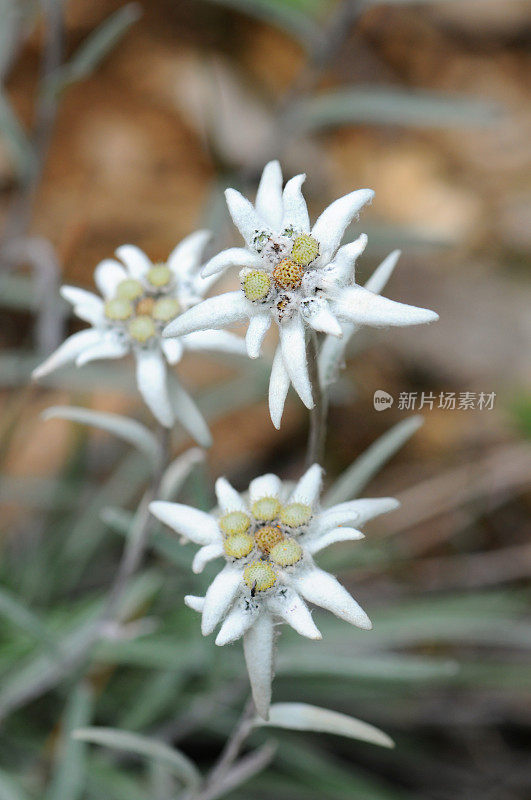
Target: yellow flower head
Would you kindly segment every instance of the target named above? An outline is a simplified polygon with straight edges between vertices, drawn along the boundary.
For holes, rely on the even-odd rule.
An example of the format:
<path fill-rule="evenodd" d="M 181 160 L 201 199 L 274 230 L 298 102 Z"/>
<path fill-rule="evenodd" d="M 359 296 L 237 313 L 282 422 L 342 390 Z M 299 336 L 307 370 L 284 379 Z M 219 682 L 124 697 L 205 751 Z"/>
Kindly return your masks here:
<path fill-rule="evenodd" d="M 248 587 L 253 591 L 264 591 L 272 587 L 276 581 L 276 574 L 271 565 L 264 561 L 258 560 L 251 562 L 245 569 L 243 575 L 244 580 Z"/>
<path fill-rule="evenodd" d="M 273 278 L 278 288 L 285 289 L 291 289 L 298 288 L 301 284 L 304 271 L 301 265 L 290 259 L 282 259 L 277 265 L 273 271 Z"/>
<path fill-rule="evenodd" d="M 291 259 L 298 264 L 305 266 L 309 265 L 317 256 L 319 252 L 319 244 L 315 238 L 307 234 L 303 234 L 295 238 L 291 253 Z"/>

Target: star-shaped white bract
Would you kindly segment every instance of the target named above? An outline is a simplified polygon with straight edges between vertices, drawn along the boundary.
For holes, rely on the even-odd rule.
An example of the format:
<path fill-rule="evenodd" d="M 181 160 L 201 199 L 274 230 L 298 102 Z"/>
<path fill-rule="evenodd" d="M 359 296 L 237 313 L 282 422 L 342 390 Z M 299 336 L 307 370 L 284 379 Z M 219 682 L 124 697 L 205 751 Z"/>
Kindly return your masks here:
<path fill-rule="evenodd" d="M 169 374 L 168 365 L 174 365 L 180 360 L 185 350 L 196 351 L 209 350 L 245 354 L 245 342 L 230 332 L 216 330 L 195 332 L 178 338 L 162 339 L 161 332 L 167 323 L 200 302 L 216 278 L 204 278 L 200 276 L 201 258 L 210 236 L 208 231 L 201 230 L 189 235 L 173 251 L 165 264 L 153 264 L 143 251 L 132 245 L 123 245 L 116 250 L 117 259 L 105 259 L 95 269 L 95 283 L 102 296 L 76 287 L 65 286 L 60 290 L 63 297 L 73 305 L 74 313 L 92 326 L 71 336 L 42 364 L 33 373 L 36 380 L 72 361 L 80 366 L 97 359 L 119 358 L 131 352 L 135 355 L 137 385 L 145 402 L 162 426 L 171 427 L 177 419 L 201 445 L 210 446 L 211 437 L 205 421 L 194 402 L 173 374 Z"/>
<path fill-rule="evenodd" d="M 184 538 L 202 546 L 193 560 L 193 572 L 201 572 L 207 562 L 223 556 L 227 564 L 212 582 L 204 598 L 187 595 L 185 603 L 202 614 L 202 633 L 207 636 L 221 623 L 215 644 L 224 645 L 243 637 L 244 651 L 256 708 L 266 718 L 270 704 L 273 661 L 274 626 L 280 622 L 286 622 L 303 636 L 320 640 L 321 635 L 313 620 L 306 601 L 329 610 L 338 617 L 364 629 L 371 629 L 371 623 L 364 611 L 335 577 L 317 567 L 312 557 L 333 543 L 364 538 L 359 529 L 369 519 L 394 509 L 399 503 L 392 498 L 358 499 L 321 510 L 319 503 L 322 475 L 322 468 L 315 463 L 291 489 L 272 473 L 252 480 L 247 496 L 241 496 L 224 477 L 215 482 L 219 509 L 209 514 L 185 505 L 155 500 L 149 507 L 153 514 Z"/>
<path fill-rule="evenodd" d="M 354 278 L 355 262 L 366 246 L 367 238 L 364 234 L 353 242 L 340 247 L 345 230 L 364 205 L 372 200 L 373 192 L 368 189 L 354 191 L 333 202 L 310 228 L 309 214 L 301 189 L 305 175 L 296 175 L 282 188 L 282 174 L 279 161 L 271 161 L 264 169 L 254 206 L 234 189 L 226 189 L 227 204 L 233 220 L 245 240 L 245 247 L 231 248 L 218 254 L 207 263 L 202 274 L 209 277 L 233 265 L 240 268 L 241 289 L 207 299 L 183 314 L 165 328 L 164 337 L 173 337 L 201 330 L 222 327 L 249 319 L 246 341 L 248 356 L 255 358 L 259 356 L 263 340 L 273 320 L 279 325 L 279 341 L 270 378 L 270 405 L 272 420 L 279 428 L 283 405 L 279 402 L 286 380 L 292 384 L 306 406 L 311 409 L 314 404 L 306 354 L 306 336 L 309 330 L 342 337 L 342 323 L 377 326 L 406 326 L 430 322 L 439 318 L 433 311 L 392 301 L 356 284 Z"/>

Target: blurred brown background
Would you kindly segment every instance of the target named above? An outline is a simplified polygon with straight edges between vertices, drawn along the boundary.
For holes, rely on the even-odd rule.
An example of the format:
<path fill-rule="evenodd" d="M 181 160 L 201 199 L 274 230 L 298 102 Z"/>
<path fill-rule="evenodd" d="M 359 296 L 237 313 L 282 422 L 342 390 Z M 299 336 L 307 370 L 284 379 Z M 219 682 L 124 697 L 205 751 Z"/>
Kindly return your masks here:
<path fill-rule="evenodd" d="M 178 240 L 198 226 L 212 226 L 218 248 L 237 241 L 221 199 L 223 187 L 233 184 L 252 194 L 265 159 L 280 156 L 286 175 L 308 172 L 306 192 L 314 217 L 335 197 L 363 185 L 375 189 L 375 200 L 355 229 L 369 233 L 369 245 L 359 267 L 363 278 L 397 245 L 404 253 L 385 294 L 395 299 L 436 309 L 441 321 L 426 328 L 361 334 L 345 374 L 334 390 L 326 462 L 329 476 L 335 476 L 384 431 L 410 413 L 396 407 L 399 392 L 496 392 L 494 410 L 424 410 L 424 426 L 370 488 L 370 494 L 398 494 L 404 507 L 379 526 L 378 534 L 388 537 L 397 561 L 386 573 L 373 565 L 355 572 L 360 591 L 391 603 L 405 592 L 476 591 L 494 587 L 524 588 L 531 572 L 528 483 L 530 474 L 530 296 L 526 265 L 531 247 L 530 167 L 530 4 L 521 0 L 382 5 L 366 8 L 351 29 L 340 30 L 331 52 L 309 52 L 277 26 L 216 2 L 145 0 L 141 16 L 91 75 L 67 88 L 62 95 L 29 230 L 51 241 L 61 266 L 61 281 L 91 287 L 94 265 L 125 241 L 140 245 L 153 259 L 164 259 Z M 73 445 L 72 425 L 56 421 L 44 424 L 37 415 L 45 406 L 73 399 L 64 388 L 28 389 L 29 362 L 36 363 L 35 315 L 11 306 L 3 311 L 0 338 L 6 357 L 1 397 L 6 478 L 49 476 L 63 467 Z M 286 123 L 290 107 L 302 96 L 351 85 L 433 91 L 492 103 L 497 112 L 489 123 L 328 125 L 315 132 L 293 131 Z M 264 401 L 257 399 L 213 422 L 212 475 L 227 472 L 239 488 L 261 468 L 296 474 L 302 462 L 308 420 L 300 402 L 291 396 L 280 433 L 273 431 Z M 529 689 L 508 688 L 485 705 L 485 693 L 469 694 L 458 711 L 439 694 L 421 718 L 499 719 L 516 727 L 530 723 Z M 494 738 L 481 753 L 465 733 L 443 743 L 450 761 L 457 746 L 470 747 L 479 775 L 450 796 L 499 800 L 530 797 L 529 776 L 514 788 L 497 775 L 491 795 L 491 752 L 500 753 L 499 773 L 510 772 L 504 747 Z M 6 79 L 7 94 L 23 122 L 31 124 L 43 33 L 39 24 L 24 38 Z M 110 0 L 72 0 L 66 4 L 65 48 L 67 57 L 121 3 Z M 97 386 L 75 392 L 75 403 L 147 416 L 135 397 Z M 190 387 L 205 390 L 239 369 L 206 359 L 181 366 Z M 0 143 L 0 198 L 5 215 L 18 188 L 9 151 Z M 395 396 L 393 408 L 376 413 L 371 400 L 377 388 Z M 334 5 L 311 3 L 323 29 L 337 10 Z M 25 529 L 18 510 L 7 517 L 18 534 Z M 229 274 L 218 287 L 233 285 L 237 277 Z M 12 367 L 18 357 L 24 369 Z"/>

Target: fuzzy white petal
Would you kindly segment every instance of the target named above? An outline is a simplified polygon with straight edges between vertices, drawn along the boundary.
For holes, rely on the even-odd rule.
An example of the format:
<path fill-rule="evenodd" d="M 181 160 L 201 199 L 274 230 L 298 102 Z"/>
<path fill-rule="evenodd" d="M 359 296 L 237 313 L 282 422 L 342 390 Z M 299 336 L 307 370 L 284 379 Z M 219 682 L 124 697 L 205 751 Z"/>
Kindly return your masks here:
<path fill-rule="evenodd" d="M 163 332 L 164 338 L 180 336 L 197 331 L 223 327 L 243 320 L 252 314 L 251 304 L 247 301 L 241 290 L 236 290 L 209 298 L 189 309 L 167 325 Z"/>
<path fill-rule="evenodd" d="M 258 254 L 245 248 L 234 247 L 225 250 L 219 253 L 209 260 L 200 274 L 205 278 L 218 274 L 228 268 L 235 266 L 240 268 L 245 267 L 263 267 L 262 260 Z"/>
<path fill-rule="evenodd" d="M 338 617 L 358 627 L 368 630 L 372 629 L 372 624 L 366 614 L 343 586 L 333 576 L 318 568 L 314 568 L 294 573 L 292 581 L 296 589 L 308 601 L 329 610 Z"/>
<path fill-rule="evenodd" d="M 275 497 L 279 498 L 281 493 L 282 485 L 281 480 L 275 475 L 270 473 L 258 477 L 251 481 L 249 488 L 249 499 L 251 504 L 263 497 Z"/>
<path fill-rule="evenodd" d="M 176 339 L 169 339 L 163 340 L 161 344 L 163 352 L 169 364 L 176 364 L 181 360 L 183 352 L 183 345 L 180 339 L 174 338 Z"/>
<path fill-rule="evenodd" d="M 221 477 L 216 480 L 215 489 L 217 499 L 223 514 L 233 511 L 238 511 L 247 512 L 246 506 L 240 494 L 234 489 L 226 478 Z"/>
<path fill-rule="evenodd" d="M 360 531 L 351 527 L 343 526 L 334 528 L 318 537 L 305 542 L 305 549 L 313 555 L 319 552 L 334 543 L 346 541 L 355 541 L 364 538 L 364 534 Z"/>
<path fill-rule="evenodd" d="M 282 348 L 278 344 L 274 357 L 270 375 L 269 388 L 269 407 L 271 419 L 276 429 L 280 428 L 285 402 L 291 382 L 287 371 L 285 367 L 282 352 Z"/>
<path fill-rule="evenodd" d="M 136 378 L 139 391 L 146 404 L 161 425 L 171 427 L 174 421 L 174 417 L 167 384 L 167 367 L 160 348 L 139 349 L 135 350 L 136 362 Z"/>
<path fill-rule="evenodd" d="M 264 167 L 256 196 L 255 207 L 257 213 L 264 221 L 269 226 L 274 230 L 278 230 L 281 224 L 282 218 L 282 173 L 280 165 L 277 160 L 272 160 Z"/>
<path fill-rule="evenodd" d="M 234 223 L 239 230 L 247 245 L 251 247 L 254 239 L 257 232 L 262 231 L 267 228 L 263 221 L 256 212 L 252 204 L 237 191 L 230 188 L 225 191 L 225 195 L 229 211 Z"/>
<path fill-rule="evenodd" d="M 333 261 L 334 272 L 338 281 L 343 284 L 354 279 L 356 260 L 364 251 L 368 242 L 368 238 L 365 234 L 361 234 L 356 240 L 341 247 L 336 254 Z"/>
<path fill-rule="evenodd" d="M 187 236 L 176 246 L 167 259 L 167 265 L 177 277 L 183 277 L 198 270 L 200 263 L 202 254 L 205 247 L 211 236 L 210 230 L 199 230 Z"/>
<path fill-rule="evenodd" d="M 191 595 L 186 595 L 184 598 L 185 605 L 191 609 L 197 612 L 202 613 L 204 606 L 204 597 L 195 596 Z"/>
<path fill-rule="evenodd" d="M 358 213 L 363 206 L 373 198 L 374 192 L 368 189 L 360 189 L 352 192 L 336 200 L 324 210 L 313 227 L 312 236 L 317 239 L 320 244 L 320 254 L 315 265 L 325 265 L 331 261 L 339 246 L 346 228 Z"/>
<path fill-rule="evenodd" d="M 270 611 L 281 618 L 300 634 L 308 638 L 316 640 L 320 640 L 323 637 L 313 621 L 310 611 L 299 595 L 292 588 L 287 588 L 284 595 L 277 594 L 267 599 L 267 605 Z"/>
<path fill-rule="evenodd" d="M 204 512 L 187 505 L 165 501 L 153 501 L 149 507 L 150 512 L 159 520 L 170 527 L 176 532 L 187 539 L 202 546 L 209 545 L 220 540 L 221 536 L 218 526 L 213 517 Z"/>
<path fill-rule="evenodd" d="M 147 255 L 136 245 L 126 244 L 119 247 L 115 250 L 115 254 L 121 259 L 126 266 L 130 274 L 133 278 L 140 279 L 144 276 L 153 265 Z"/>
<path fill-rule="evenodd" d="M 241 569 L 231 564 L 227 564 L 223 570 L 218 574 L 210 585 L 205 596 L 205 602 L 203 612 L 201 630 L 205 636 L 210 634 L 225 614 L 232 603 L 237 592 L 241 585 Z"/>
<path fill-rule="evenodd" d="M 57 350 L 53 353 L 40 365 L 32 372 L 32 379 L 37 380 L 52 372 L 68 363 L 75 361 L 79 354 L 93 346 L 101 340 L 102 335 L 98 330 L 90 329 L 81 331 L 72 335 L 65 340 Z"/>
<path fill-rule="evenodd" d="M 310 409 L 314 407 L 314 403 L 308 369 L 306 354 L 304 322 L 299 314 L 295 314 L 290 320 L 282 321 L 279 327 L 280 341 L 284 363 L 292 384 L 306 407 Z"/>
<path fill-rule="evenodd" d="M 105 259 L 96 266 L 94 273 L 94 278 L 96 285 L 103 296 L 107 299 L 114 298 L 118 285 L 129 277 L 123 266 L 113 259 Z"/>
<path fill-rule="evenodd" d="M 173 410 L 175 416 L 188 433 L 192 436 L 199 445 L 206 448 L 210 447 L 212 443 L 212 438 L 207 424 L 201 412 L 193 399 L 181 385 L 176 376 L 172 375 L 170 396 Z"/>
<path fill-rule="evenodd" d="M 198 574 L 202 572 L 206 564 L 215 559 L 221 556 L 224 552 L 223 543 L 220 541 L 201 547 L 195 555 L 192 564 L 192 569 L 194 573 Z"/>
<path fill-rule="evenodd" d="M 296 230 L 300 230 L 308 234 L 310 230 L 310 224 L 307 205 L 302 193 L 301 188 L 306 176 L 304 173 L 293 177 L 286 184 L 283 194 L 283 216 L 281 228 L 283 230 L 288 227 L 293 226 Z"/>
<path fill-rule="evenodd" d="M 400 505 L 395 498 L 371 498 L 354 500 L 338 504 L 321 512 L 315 524 L 315 529 L 316 533 L 323 533 L 340 525 L 355 523 L 358 528 L 370 519 L 393 510 Z"/>
<path fill-rule="evenodd" d="M 113 359 L 120 358 L 127 354 L 129 350 L 129 344 L 111 333 L 106 335 L 100 336 L 99 341 L 81 352 L 76 359 L 76 366 L 82 366 L 92 361 L 102 359 Z"/>
<path fill-rule="evenodd" d="M 338 337 L 342 337 L 342 329 L 340 324 L 330 309 L 329 303 L 322 297 L 315 297 L 308 301 L 301 304 L 301 312 L 304 318 L 314 330 L 323 332 Z"/>
<path fill-rule="evenodd" d="M 345 289 L 340 296 L 332 305 L 334 313 L 341 319 L 359 324 L 363 324 L 375 326 L 405 326 L 429 323 L 437 320 L 438 316 L 434 311 L 401 303 L 385 298 L 359 286 L 352 286 Z"/>
<path fill-rule="evenodd" d="M 248 356 L 254 359 L 259 357 L 263 341 L 271 325 L 271 316 L 269 312 L 259 314 L 251 317 L 246 335 L 245 342 Z"/>
<path fill-rule="evenodd" d="M 274 629 L 271 617 L 267 612 L 263 611 L 258 617 L 253 625 L 244 636 L 244 653 L 250 680 L 254 704 L 259 715 L 267 720 L 268 718 L 271 699 L 271 686 L 273 674 L 273 657 Z"/>
<path fill-rule="evenodd" d="M 367 281 L 364 288 L 379 295 L 385 287 L 395 268 L 401 253 L 401 250 L 395 250 L 388 255 L 378 266 Z"/>
<path fill-rule="evenodd" d="M 186 350 L 195 351 L 213 351 L 229 353 L 239 355 L 246 355 L 246 349 L 245 340 L 238 336 L 230 332 L 221 330 L 201 330 L 185 335 L 180 339 Z"/>
<path fill-rule="evenodd" d="M 101 298 L 93 293 L 76 287 L 67 286 L 63 286 L 60 290 L 61 295 L 70 303 L 72 304 L 75 315 L 81 319 L 93 325 L 99 325 L 103 320 L 103 302 Z"/>
<path fill-rule="evenodd" d="M 254 605 L 247 608 L 241 603 L 236 603 L 225 619 L 215 640 L 215 645 L 222 646 L 231 643 L 242 637 L 255 621 L 259 612 L 258 606 Z"/>
<path fill-rule="evenodd" d="M 290 497 L 290 502 L 299 502 L 313 507 L 318 500 L 321 490 L 323 475 L 323 470 L 320 465 L 314 464 L 304 473 L 297 483 Z"/>

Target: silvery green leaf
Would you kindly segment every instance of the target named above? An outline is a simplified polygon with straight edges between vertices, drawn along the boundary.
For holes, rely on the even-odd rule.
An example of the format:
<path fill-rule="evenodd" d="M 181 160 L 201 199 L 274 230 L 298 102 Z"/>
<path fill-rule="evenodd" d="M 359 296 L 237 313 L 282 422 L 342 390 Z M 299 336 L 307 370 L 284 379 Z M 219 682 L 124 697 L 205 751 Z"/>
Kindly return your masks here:
<path fill-rule="evenodd" d="M 26 662 L 16 667 L 9 675 L 3 676 L 0 694 L 0 719 L 5 717 L 14 710 L 44 693 L 55 686 L 69 674 L 71 670 L 75 669 L 86 653 L 88 647 L 94 642 L 97 637 L 94 620 L 89 620 L 61 638 L 57 645 L 62 658 L 58 659 L 48 654 L 31 658 Z"/>
<path fill-rule="evenodd" d="M 59 745 L 55 750 L 56 756 L 56 762 L 52 775 L 51 783 L 45 796 L 45 800 L 78 800 L 82 795 L 84 788 L 86 768 L 86 748 L 84 744 L 71 738 L 71 732 L 75 729 L 88 725 L 91 718 L 93 706 L 93 691 L 88 682 L 82 682 L 75 687 L 69 698 L 64 717 Z"/>
<path fill-rule="evenodd" d="M 80 46 L 67 64 L 63 66 L 53 80 L 53 88 L 57 90 L 69 83 L 88 77 L 120 40 L 132 24 L 140 18 L 142 11 L 141 6 L 135 2 L 131 2 L 120 8 L 112 14 L 94 31 L 88 37 Z"/>
<path fill-rule="evenodd" d="M 204 452 L 198 448 L 191 448 L 171 462 L 163 474 L 157 499 L 166 500 L 170 500 L 174 499 L 195 466 L 203 461 L 205 457 Z"/>
<path fill-rule="evenodd" d="M 55 646 L 52 638 L 43 624 L 34 612 L 27 608 L 23 602 L 18 598 L 12 595 L 6 590 L 0 587 L 0 616 L 4 616 L 12 623 L 29 634 L 51 650 L 55 652 Z"/>
<path fill-rule="evenodd" d="M 17 779 L 10 775 L 4 770 L 0 768 L 0 800 L 28 800 L 28 795 L 24 793 L 21 787 L 20 787 Z"/>
<path fill-rule="evenodd" d="M 378 439 L 342 473 L 326 493 L 323 499 L 323 506 L 331 506 L 355 498 L 389 459 L 396 453 L 423 424 L 424 420 L 421 415 L 415 415 L 398 423 Z"/>
<path fill-rule="evenodd" d="M 91 727 L 75 730 L 72 735 L 74 739 L 125 751 L 159 761 L 163 765 L 190 787 L 197 787 L 201 780 L 201 776 L 195 764 L 182 752 L 169 746 L 165 743 L 123 730 L 99 727 Z"/>
<path fill-rule="evenodd" d="M 395 747 L 392 739 L 381 730 L 369 724 L 344 714 L 326 709 L 302 703 L 278 703 L 270 705 L 269 720 L 266 721 L 257 716 L 254 721 L 255 726 L 268 726 L 279 727 L 294 730 L 307 730 L 340 735 L 390 748 Z"/>
<path fill-rule="evenodd" d="M 160 459 L 160 447 L 155 437 L 144 425 L 133 419 L 117 414 L 105 412 L 98 412 L 83 408 L 70 406 L 55 406 L 45 410 L 42 414 L 44 420 L 59 418 L 76 422 L 100 428 L 109 432 L 133 445 L 146 455 L 153 465 L 157 465 Z"/>
<path fill-rule="evenodd" d="M 311 47 L 319 39 L 319 29 L 316 23 L 305 11 L 303 7 L 298 8 L 293 4 L 289 4 L 280 0 L 208 0 L 213 4 L 225 6 L 245 13 L 270 25 L 274 25 L 294 37 L 306 48 Z"/>
<path fill-rule="evenodd" d="M 348 124 L 398 125 L 425 128 L 441 127 L 446 128 L 488 125 L 500 119 L 500 108 L 472 97 L 468 98 L 430 92 L 368 87 L 327 92 L 301 101 L 291 109 L 289 121 L 292 128 L 300 130 L 316 130 Z"/>
<path fill-rule="evenodd" d="M 31 175 L 36 167 L 36 158 L 34 150 L 30 140 L 2 90 L 0 89 L 0 133 L 14 161 L 17 172 L 22 178 L 26 178 Z"/>

